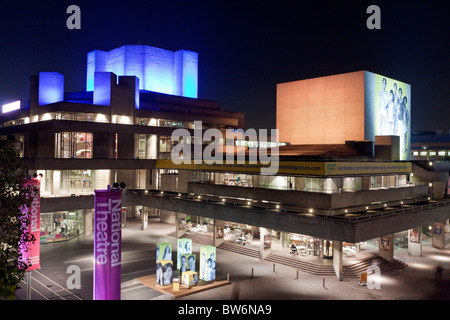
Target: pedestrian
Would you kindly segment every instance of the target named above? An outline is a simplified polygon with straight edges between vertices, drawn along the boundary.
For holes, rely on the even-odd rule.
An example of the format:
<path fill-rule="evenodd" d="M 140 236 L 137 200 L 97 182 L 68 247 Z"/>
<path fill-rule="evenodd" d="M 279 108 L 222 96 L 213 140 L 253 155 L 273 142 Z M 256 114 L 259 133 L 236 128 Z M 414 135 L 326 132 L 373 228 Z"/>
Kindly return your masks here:
<path fill-rule="evenodd" d="M 240 288 L 240 283 L 238 282 L 236 282 L 233 287 L 232 294 L 232 299 L 235 300 L 239 300 Z"/>
<path fill-rule="evenodd" d="M 442 266 L 439 263 L 436 268 L 436 273 L 435 278 L 436 282 L 440 282 L 442 278 L 442 274 L 443 270 Z"/>

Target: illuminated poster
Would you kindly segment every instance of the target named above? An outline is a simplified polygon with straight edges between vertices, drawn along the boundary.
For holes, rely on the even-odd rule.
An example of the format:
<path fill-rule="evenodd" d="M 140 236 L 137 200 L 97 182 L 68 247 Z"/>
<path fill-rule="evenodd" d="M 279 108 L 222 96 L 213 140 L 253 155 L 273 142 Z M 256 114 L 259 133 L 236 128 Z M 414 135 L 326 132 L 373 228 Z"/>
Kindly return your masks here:
<path fill-rule="evenodd" d="M 20 245 L 22 257 L 21 260 L 26 262 L 31 265 L 27 269 L 27 271 L 31 271 L 40 268 L 40 195 L 38 191 L 37 193 L 33 195 L 32 201 L 30 207 L 24 206 L 21 209 L 24 216 L 27 212 L 30 220 L 30 224 L 28 226 L 27 232 L 33 235 L 36 240 L 32 243 L 29 242 L 25 245 Z M 40 190 L 40 179 L 30 179 L 23 185 L 28 186 L 32 186 Z"/>
<path fill-rule="evenodd" d="M 95 195 L 94 236 L 94 300 L 121 300 L 121 224 L 122 202 L 122 190 L 118 189 L 114 190 L 95 190 Z"/>
<path fill-rule="evenodd" d="M 177 269 L 180 269 L 181 264 L 180 259 L 181 255 L 186 254 L 191 254 L 192 252 L 192 241 L 191 239 L 183 238 L 177 240 L 177 245 L 178 249 L 177 252 Z"/>
<path fill-rule="evenodd" d="M 442 234 L 443 228 L 443 224 L 441 223 L 434 223 L 433 226 L 433 233 L 436 234 Z"/>
<path fill-rule="evenodd" d="M 409 238 L 410 242 L 416 243 L 420 243 L 421 235 L 421 228 L 414 228 L 409 230 Z"/>
<path fill-rule="evenodd" d="M 161 260 L 168 260 L 172 261 L 172 245 L 169 243 L 158 243 L 156 246 L 156 262 L 160 261 Z"/>
<path fill-rule="evenodd" d="M 200 279 L 206 281 L 211 281 L 215 279 L 216 252 L 216 248 L 213 246 L 202 246 L 200 249 Z"/>
<path fill-rule="evenodd" d="M 161 286 L 166 286 L 171 284 L 172 283 L 173 275 L 173 262 L 170 260 L 161 260 L 157 262 L 156 267 L 156 283 Z"/>
<path fill-rule="evenodd" d="M 411 110 L 411 85 L 383 76 L 369 72 L 365 72 L 365 128 L 366 126 L 365 138 L 369 140 L 374 140 L 374 136 L 387 136 L 392 135 L 399 136 L 400 140 L 400 160 L 409 160 L 410 156 Z"/>
<path fill-rule="evenodd" d="M 390 251 L 390 239 L 386 237 L 381 237 L 380 242 L 381 249 L 385 250 L 386 251 Z"/>

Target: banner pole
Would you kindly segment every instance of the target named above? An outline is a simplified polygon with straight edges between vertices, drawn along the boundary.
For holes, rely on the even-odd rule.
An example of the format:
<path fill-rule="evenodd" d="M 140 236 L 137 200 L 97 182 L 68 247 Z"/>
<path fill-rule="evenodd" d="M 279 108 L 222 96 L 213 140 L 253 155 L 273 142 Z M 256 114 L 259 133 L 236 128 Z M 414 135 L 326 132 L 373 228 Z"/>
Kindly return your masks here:
<path fill-rule="evenodd" d="M 31 271 L 26 271 L 26 279 L 27 289 L 26 300 L 31 300 Z"/>

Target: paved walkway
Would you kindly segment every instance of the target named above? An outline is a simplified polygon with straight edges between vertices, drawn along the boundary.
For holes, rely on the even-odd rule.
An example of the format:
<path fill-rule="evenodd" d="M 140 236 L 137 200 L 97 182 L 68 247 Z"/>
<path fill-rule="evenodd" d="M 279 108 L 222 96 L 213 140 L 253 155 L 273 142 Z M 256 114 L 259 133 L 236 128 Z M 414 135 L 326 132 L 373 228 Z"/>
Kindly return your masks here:
<path fill-rule="evenodd" d="M 303 299 L 326 300 L 370 300 L 419 299 L 450 299 L 450 250 L 439 250 L 431 247 L 430 241 L 425 240 L 423 247 L 423 257 L 410 257 L 406 249 L 396 249 L 394 258 L 408 264 L 406 268 L 381 275 L 380 289 L 371 289 L 359 285 L 359 279 L 345 279 L 341 282 L 335 277 L 321 277 L 301 272 L 297 273 L 295 269 L 281 265 L 276 265 L 274 272 L 272 263 L 238 254 L 225 250 L 217 249 L 216 278 L 223 281 L 229 274 L 230 284 L 179 298 L 190 300 L 231 300 L 237 298 L 241 300 L 290 300 Z M 170 294 L 162 294 L 148 287 L 144 290 L 139 281 L 131 280 L 123 284 L 122 299 L 174 299 Z M 144 234 L 150 233 L 160 239 L 170 243 L 176 249 L 176 238 L 167 235 L 176 230 L 174 225 L 162 223 L 150 223 L 147 229 L 139 232 Z M 435 268 L 440 263 L 444 268 L 443 280 L 438 283 L 435 282 Z M 193 252 L 198 253 L 202 244 L 193 242 Z M 127 224 L 128 232 L 133 228 L 132 224 Z M 312 255 L 306 259 L 319 259 Z M 138 289 L 140 294 L 135 294 Z M 275 245 L 273 251 L 277 250 Z"/>

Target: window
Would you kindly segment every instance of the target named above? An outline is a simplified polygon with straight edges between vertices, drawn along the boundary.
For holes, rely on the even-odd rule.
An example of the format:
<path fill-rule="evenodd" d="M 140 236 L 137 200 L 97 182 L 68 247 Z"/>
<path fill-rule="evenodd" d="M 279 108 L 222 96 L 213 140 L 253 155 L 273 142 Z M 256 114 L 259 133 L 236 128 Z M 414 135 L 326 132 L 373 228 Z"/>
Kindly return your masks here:
<path fill-rule="evenodd" d="M 427 156 L 427 152 L 425 151 L 421 151 L 420 154 L 422 156 Z"/>
<path fill-rule="evenodd" d="M 60 132 L 55 134 L 55 158 L 92 158 L 92 151 L 93 137 L 92 133 L 80 132 Z"/>
<path fill-rule="evenodd" d="M 414 151 L 413 154 L 415 156 L 419 155 L 420 154 L 416 151 Z"/>
<path fill-rule="evenodd" d="M 446 152 L 444 151 L 439 151 L 438 154 L 440 156 L 445 156 L 446 154 Z"/>

